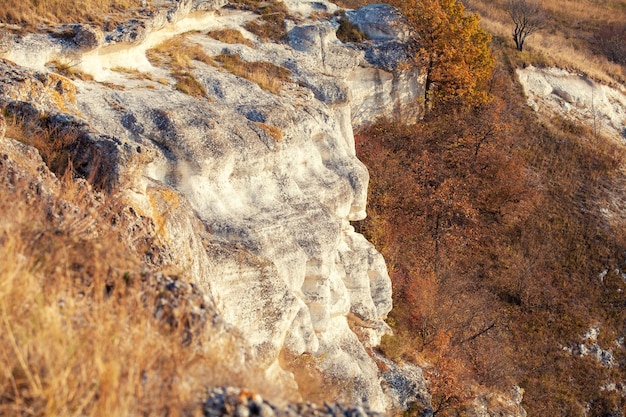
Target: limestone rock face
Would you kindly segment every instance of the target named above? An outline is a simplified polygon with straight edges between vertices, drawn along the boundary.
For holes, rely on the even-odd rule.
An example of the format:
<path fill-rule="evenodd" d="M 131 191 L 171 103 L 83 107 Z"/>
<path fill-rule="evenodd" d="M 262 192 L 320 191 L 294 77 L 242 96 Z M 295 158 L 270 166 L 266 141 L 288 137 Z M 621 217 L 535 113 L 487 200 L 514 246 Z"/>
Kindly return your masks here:
<path fill-rule="evenodd" d="M 287 43 L 264 43 L 242 27 L 252 17 L 250 12 L 223 9 L 219 14 L 209 11 L 224 4 L 220 1 L 171 1 L 150 20 L 133 20 L 100 40 L 96 32 L 87 31 L 71 54 L 79 69 L 93 75 L 96 81 L 71 81 L 42 70 L 44 66 L 17 47 L 6 56 L 19 65 L 0 60 L 0 106 L 21 115 L 78 133 L 71 150 L 77 172 L 108 189 L 122 190 L 138 222 L 151 223 L 149 262 L 190 275 L 215 305 L 217 313 L 252 346 L 249 357 L 265 369 L 268 378 L 282 381 L 286 391 L 298 392 L 297 381 L 280 360 L 287 353 L 292 357 L 311 355 L 315 368 L 331 380 L 346 383 L 340 400 L 353 403 L 365 402 L 374 410 L 384 411 L 389 405 L 374 361 L 367 352 L 389 330 L 384 320 L 391 307 L 391 285 L 382 255 L 348 223 L 365 218 L 368 171 L 355 155 L 353 128 L 381 116 L 421 113 L 416 101 L 424 89 L 418 70 L 404 71 L 400 61 L 409 56 L 397 48 L 407 34 L 397 26 L 398 15 L 385 8 L 386 18 L 374 25 L 372 17 L 381 10 L 379 5 L 354 14 L 374 40 L 368 45 L 344 45 L 336 37 L 337 21 L 303 19 L 291 23 Z M 196 98 L 179 91 L 167 68 L 155 68 L 145 59 L 146 48 L 186 30 L 208 30 L 234 26 L 253 42 L 254 46 L 224 44 L 201 33 L 186 33 L 186 41 L 197 44 L 208 55 L 235 54 L 247 62 L 266 61 L 291 70 L 290 81 L 285 81 L 279 93 L 270 92 L 251 81 L 217 67 L 194 61 L 189 73 L 206 89 L 207 98 Z M 287 2 L 299 12 L 334 9 L 330 3 Z M 114 68 L 140 65 L 148 76 L 140 78 Z M 47 39 L 46 50 L 61 54 L 64 47 Z M 141 243 L 142 236 L 128 236 Z"/>
<path fill-rule="evenodd" d="M 350 10 L 346 12 L 346 17 L 373 41 L 392 41 L 406 44 L 410 42 L 410 31 L 406 23 L 404 18 L 398 10 L 392 6 L 385 4 L 374 4 L 355 10 Z"/>
<path fill-rule="evenodd" d="M 559 115 L 591 128 L 595 134 L 602 134 L 621 142 L 626 137 L 626 89 L 622 86 L 611 87 L 600 83 L 579 74 L 571 73 L 563 69 L 553 68 L 536 68 L 531 65 L 526 68 L 516 70 L 518 77 L 528 98 L 528 105 L 536 111 Z"/>
<path fill-rule="evenodd" d="M 415 47 L 412 41 L 409 27 L 398 10 L 386 4 L 375 4 L 346 12 L 346 17 L 369 37 L 370 41 L 361 47 L 364 62 L 345 79 L 352 93 L 351 107 L 352 111 L 352 122 L 355 127 L 367 124 L 380 117 L 408 121 L 415 120 L 422 115 L 421 103 L 423 103 L 425 78 L 420 69 L 409 65 L 412 63 Z"/>
<path fill-rule="evenodd" d="M 426 387 L 425 379 L 422 369 L 409 363 L 403 363 L 399 364 L 388 359 L 380 355 L 376 355 L 376 360 L 380 362 L 385 370 L 382 373 L 385 383 L 385 388 L 390 401 L 389 405 L 391 409 L 401 411 L 411 409 L 418 411 L 420 416 L 427 417 L 433 417 L 433 412 L 431 405 L 431 396 Z"/>

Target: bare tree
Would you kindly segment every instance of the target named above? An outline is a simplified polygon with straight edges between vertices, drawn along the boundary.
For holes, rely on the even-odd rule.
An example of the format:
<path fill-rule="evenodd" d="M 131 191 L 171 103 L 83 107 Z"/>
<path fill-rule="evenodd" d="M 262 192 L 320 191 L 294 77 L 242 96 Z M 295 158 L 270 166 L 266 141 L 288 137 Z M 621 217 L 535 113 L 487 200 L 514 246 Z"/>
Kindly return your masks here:
<path fill-rule="evenodd" d="M 513 36 L 517 50 L 522 51 L 526 38 L 533 33 L 542 28 L 544 21 L 544 17 L 538 4 L 531 0 L 509 0 L 508 5 L 509 14 L 515 25 Z"/>

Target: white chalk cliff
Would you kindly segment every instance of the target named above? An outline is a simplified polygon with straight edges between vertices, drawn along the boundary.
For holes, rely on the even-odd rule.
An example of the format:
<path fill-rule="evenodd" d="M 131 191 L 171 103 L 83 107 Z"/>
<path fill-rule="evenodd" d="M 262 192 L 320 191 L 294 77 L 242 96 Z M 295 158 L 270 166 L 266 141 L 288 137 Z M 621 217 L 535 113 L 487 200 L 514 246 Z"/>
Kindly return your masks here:
<path fill-rule="evenodd" d="M 626 136 L 626 88 L 621 85 L 609 86 L 598 82 L 584 75 L 572 73 L 560 68 L 536 68 L 532 66 L 517 70 L 517 75 L 528 99 L 528 105 L 536 111 L 547 114 L 555 114 L 592 129 L 595 134 L 601 134 L 621 142 Z"/>
<path fill-rule="evenodd" d="M 218 2 L 182 0 L 170 3 L 137 32 L 106 32 L 77 26 L 73 40 L 40 34 L 5 36 L 0 45 L 0 107 L 21 117 L 43 117 L 58 128 L 78 130 L 79 139 L 72 149 L 77 172 L 110 190 L 122 191 L 132 214 L 153 224 L 153 247 L 146 259 L 191 277 L 210 296 L 223 320 L 239 331 L 254 348 L 250 358 L 267 369 L 267 377 L 283 381 L 286 391 L 298 392 L 298 383 L 283 360 L 306 354 L 313 358 L 314 366 L 329 379 L 347 383 L 339 401 L 366 402 L 374 411 L 388 408 L 378 369 L 367 348 L 376 345 L 388 330 L 384 320 L 391 307 L 391 285 L 382 255 L 349 224 L 365 217 L 368 171 L 355 155 L 353 129 L 378 117 L 420 112 L 415 104 L 423 94 L 423 80 L 418 70 L 406 71 L 400 63 L 408 57 L 406 46 L 408 35 L 395 11 L 387 6 L 374 6 L 347 13 L 347 17 L 369 35 L 369 42 L 345 45 L 336 38 L 337 18 L 313 19 L 312 11 L 333 13 L 337 7 L 324 1 L 286 1 L 294 19 L 288 21 L 288 38 L 280 43 L 262 41 L 242 27 L 256 16 L 251 12 L 229 8 Z M 192 74 L 206 89 L 208 98 L 196 98 L 176 90 L 168 69 L 155 67 L 146 59 L 146 50 L 175 35 L 183 33 L 209 55 L 235 54 L 245 61 L 267 61 L 291 70 L 291 80 L 276 95 L 245 79 L 204 63 L 194 61 Z M 208 29 L 237 28 L 254 46 L 225 44 L 205 35 Z M 88 81 L 71 81 L 51 73 L 46 64 L 52 61 L 64 62 L 95 78 Z M 142 79 L 119 67 L 151 74 Z"/>

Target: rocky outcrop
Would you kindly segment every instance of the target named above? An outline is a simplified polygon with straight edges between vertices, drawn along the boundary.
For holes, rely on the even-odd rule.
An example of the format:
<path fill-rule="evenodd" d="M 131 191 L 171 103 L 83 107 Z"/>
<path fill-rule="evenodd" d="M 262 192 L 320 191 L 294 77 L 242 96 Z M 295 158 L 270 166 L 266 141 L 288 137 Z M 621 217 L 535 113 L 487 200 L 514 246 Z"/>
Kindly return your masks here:
<path fill-rule="evenodd" d="M 0 115 L 0 139 L 4 139 L 6 131 L 6 121 L 4 117 L 5 116 Z"/>
<path fill-rule="evenodd" d="M 412 65 L 415 49 L 410 29 L 403 16 L 394 7 L 384 4 L 377 4 L 346 12 L 347 19 L 361 30 L 370 41 L 362 46 L 365 61 L 370 65 L 362 65 L 349 75 L 346 80 L 352 92 L 352 100 L 351 104 L 353 125 L 358 126 L 366 124 L 380 117 L 404 120 L 416 120 L 423 114 L 421 104 L 425 95 L 425 77 L 420 68 Z"/>
<path fill-rule="evenodd" d="M 563 69 L 555 68 L 537 68 L 530 66 L 526 68 L 517 70 L 517 76 L 524 89 L 528 99 L 528 105 L 535 110 L 550 114 L 555 114 L 580 124 L 592 130 L 595 135 L 604 135 L 620 141 L 626 138 L 626 90 L 621 86 L 611 87 L 595 81 L 584 75 L 571 73 Z"/>
<path fill-rule="evenodd" d="M 373 412 L 361 406 L 353 407 L 343 407 L 337 404 L 327 404 L 320 406 L 308 403 L 289 404 L 283 408 L 265 400 L 259 395 L 246 392 L 236 388 L 227 387 L 225 388 L 216 388 L 210 391 L 203 407 L 205 417 L 245 416 L 282 417 L 367 417 L 381 417 L 385 414 Z"/>
<path fill-rule="evenodd" d="M 151 224 L 146 262 L 190 276 L 211 301 L 222 320 L 243 336 L 251 348 L 248 357 L 266 371 L 266 377 L 281 381 L 286 392 L 298 393 L 298 382 L 283 358 L 311 357 L 313 367 L 329 381 L 343 381 L 346 387 L 334 399 L 354 404 L 364 403 L 374 411 L 384 411 L 389 405 L 376 364 L 368 352 L 389 329 L 384 320 L 391 307 L 391 286 L 383 258 L 349 223 L 364 218 L 369 173 L 355 155 L 353 128 L 379 117 L 419 116 L 420 108 L 414 104 L 424 90 L 418 70 L 404 71 L 402 63 L 410 57 L 401 47 L 406 35 L 393 8 L 375 6 L 349 14 L 372 39 L 367 45 L 343 44 L 336 37 L 337 21 L 302 18 L 291 22 L 286 43 L 265 43 L 243 28 L 252 13 L 225 9 L 218 14 L 208 11 L 224 3 L 182 0 L 154 14 L 150 19 L 132 21 L 110 33 L 73 26 L 71 40 L 37 35 L 15 37 L 4 61 L 0 62 L 0 106 L 14 115 L 75 133 L 76 140 L 68 145 L 77 173 L 106 189 L 121 191 L 137 222 Z M 247 62 L 267 61 L 291 70 L 290 81 L 285 81 L 280 94 L 269 92 L 253 82 L 205 63 L 195 62 L 189 73 L 207 92 L 204 99 L 180 92 L 168 69 L 155 67 L 145 57 L 146 49 L 178 33 L 234 26 L 253 42 L 254 46 L 224 44 L 201 33 L 188 33 L 185 38 L 209 55 L 235 54 Z M 91 74 L 96 80 L 69 80 L 49 72 L 44 64 L 56 59 L 75 63 L 75 69 Z M 299 13 L 321 7 L 332 10 L 333 4 L 300 2 Z M 378 12 L 388 16 L 377 25 L 370 24 Z M 144 78 L 130 72 L 119 71 L 119 67 L 144 71 Z M 142 237 L 128 233 L 132 244 L 140 245 Z M 33 55 L 24 45 L 34 45 L 41 54 Z M 190 17 L 191 10 L 204 11 Z"/>
<path fill-rule="evenodd" d="M 522 405 L 524 390 L 518 386 L 514 386 L 509 393 L 490 392 L 477 395 L 469 406 L 467 412 L 467 416 L 478 417 L 493 417 L 497 416 L 506 417 L 525 417 L 528 415 Z"/>

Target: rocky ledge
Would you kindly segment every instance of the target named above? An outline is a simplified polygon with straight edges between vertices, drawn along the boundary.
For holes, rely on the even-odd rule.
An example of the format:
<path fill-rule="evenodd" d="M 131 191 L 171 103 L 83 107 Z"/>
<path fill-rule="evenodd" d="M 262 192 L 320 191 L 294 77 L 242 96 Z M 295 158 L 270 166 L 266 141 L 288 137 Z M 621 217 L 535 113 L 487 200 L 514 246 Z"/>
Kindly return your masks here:
<path fill-rule="evenodd" d="M 379 4 L 344 14 L 370 40 L 358 43 L 340 42 L 335 34 L 339 26 L 335 5 L 322 1 L 287 1 L 286 37 L 276 42 L 265 40 L 246 29 L 246 23 L 259 17 L 252 12 L 227 7 L 221 2 L 163 0 L 163 9 L 108 32 L 80 25 L 70 26 L 72 36 L 60 37 L 53 34 L 3 35 L 0 51 L 0 106 L 6 114 L 61 130 L 74 132 L 77 140 L 67 145 L 77 173 L 108 191 L 120 193 L 140 222 L 152 224 L 152 246 L 145 256 L 148 262 L 190 277 L 223 321 L 241 334 L 252 347 L 248 358 L 266 370 L 266 377 L 281 382 L 285 392 L 297 399 L 309 381 L 301 371 L 305 367 L 333 384 L 318 387 L 318 395 L 380 412 L 390 408 L 393 388 L 382 377 L 370 350 L 389 329 L 384 320 L 391 307 L 391 286 L 383 258 L 370 243 L 349 224 L 365 217 L 368 171 L 355 155 L 353 128 L 378 118 L 420 113 L 414 103 L 423 95 L 423 78 L 417 69 L 405 70 L 407 32 L 396 10 Z M 212 59 L 193 58 L 183 75 L 199 83 L 203 95 L 188 95 L 180 85 L 181 71 L 148 59 L 147 50 L 177 36 Z M 246 63 L 269 63 L 288 72 L 279 90 L 271 91 L 211 61 L 220 55 L 233 56 Z M 238 30 L 247 42 L 228 44 L 206 35 L 208 31 L 225 28 Z M 55 73 L 61 67 L 69 67 L 77 74 L 72 81 Z"/>

